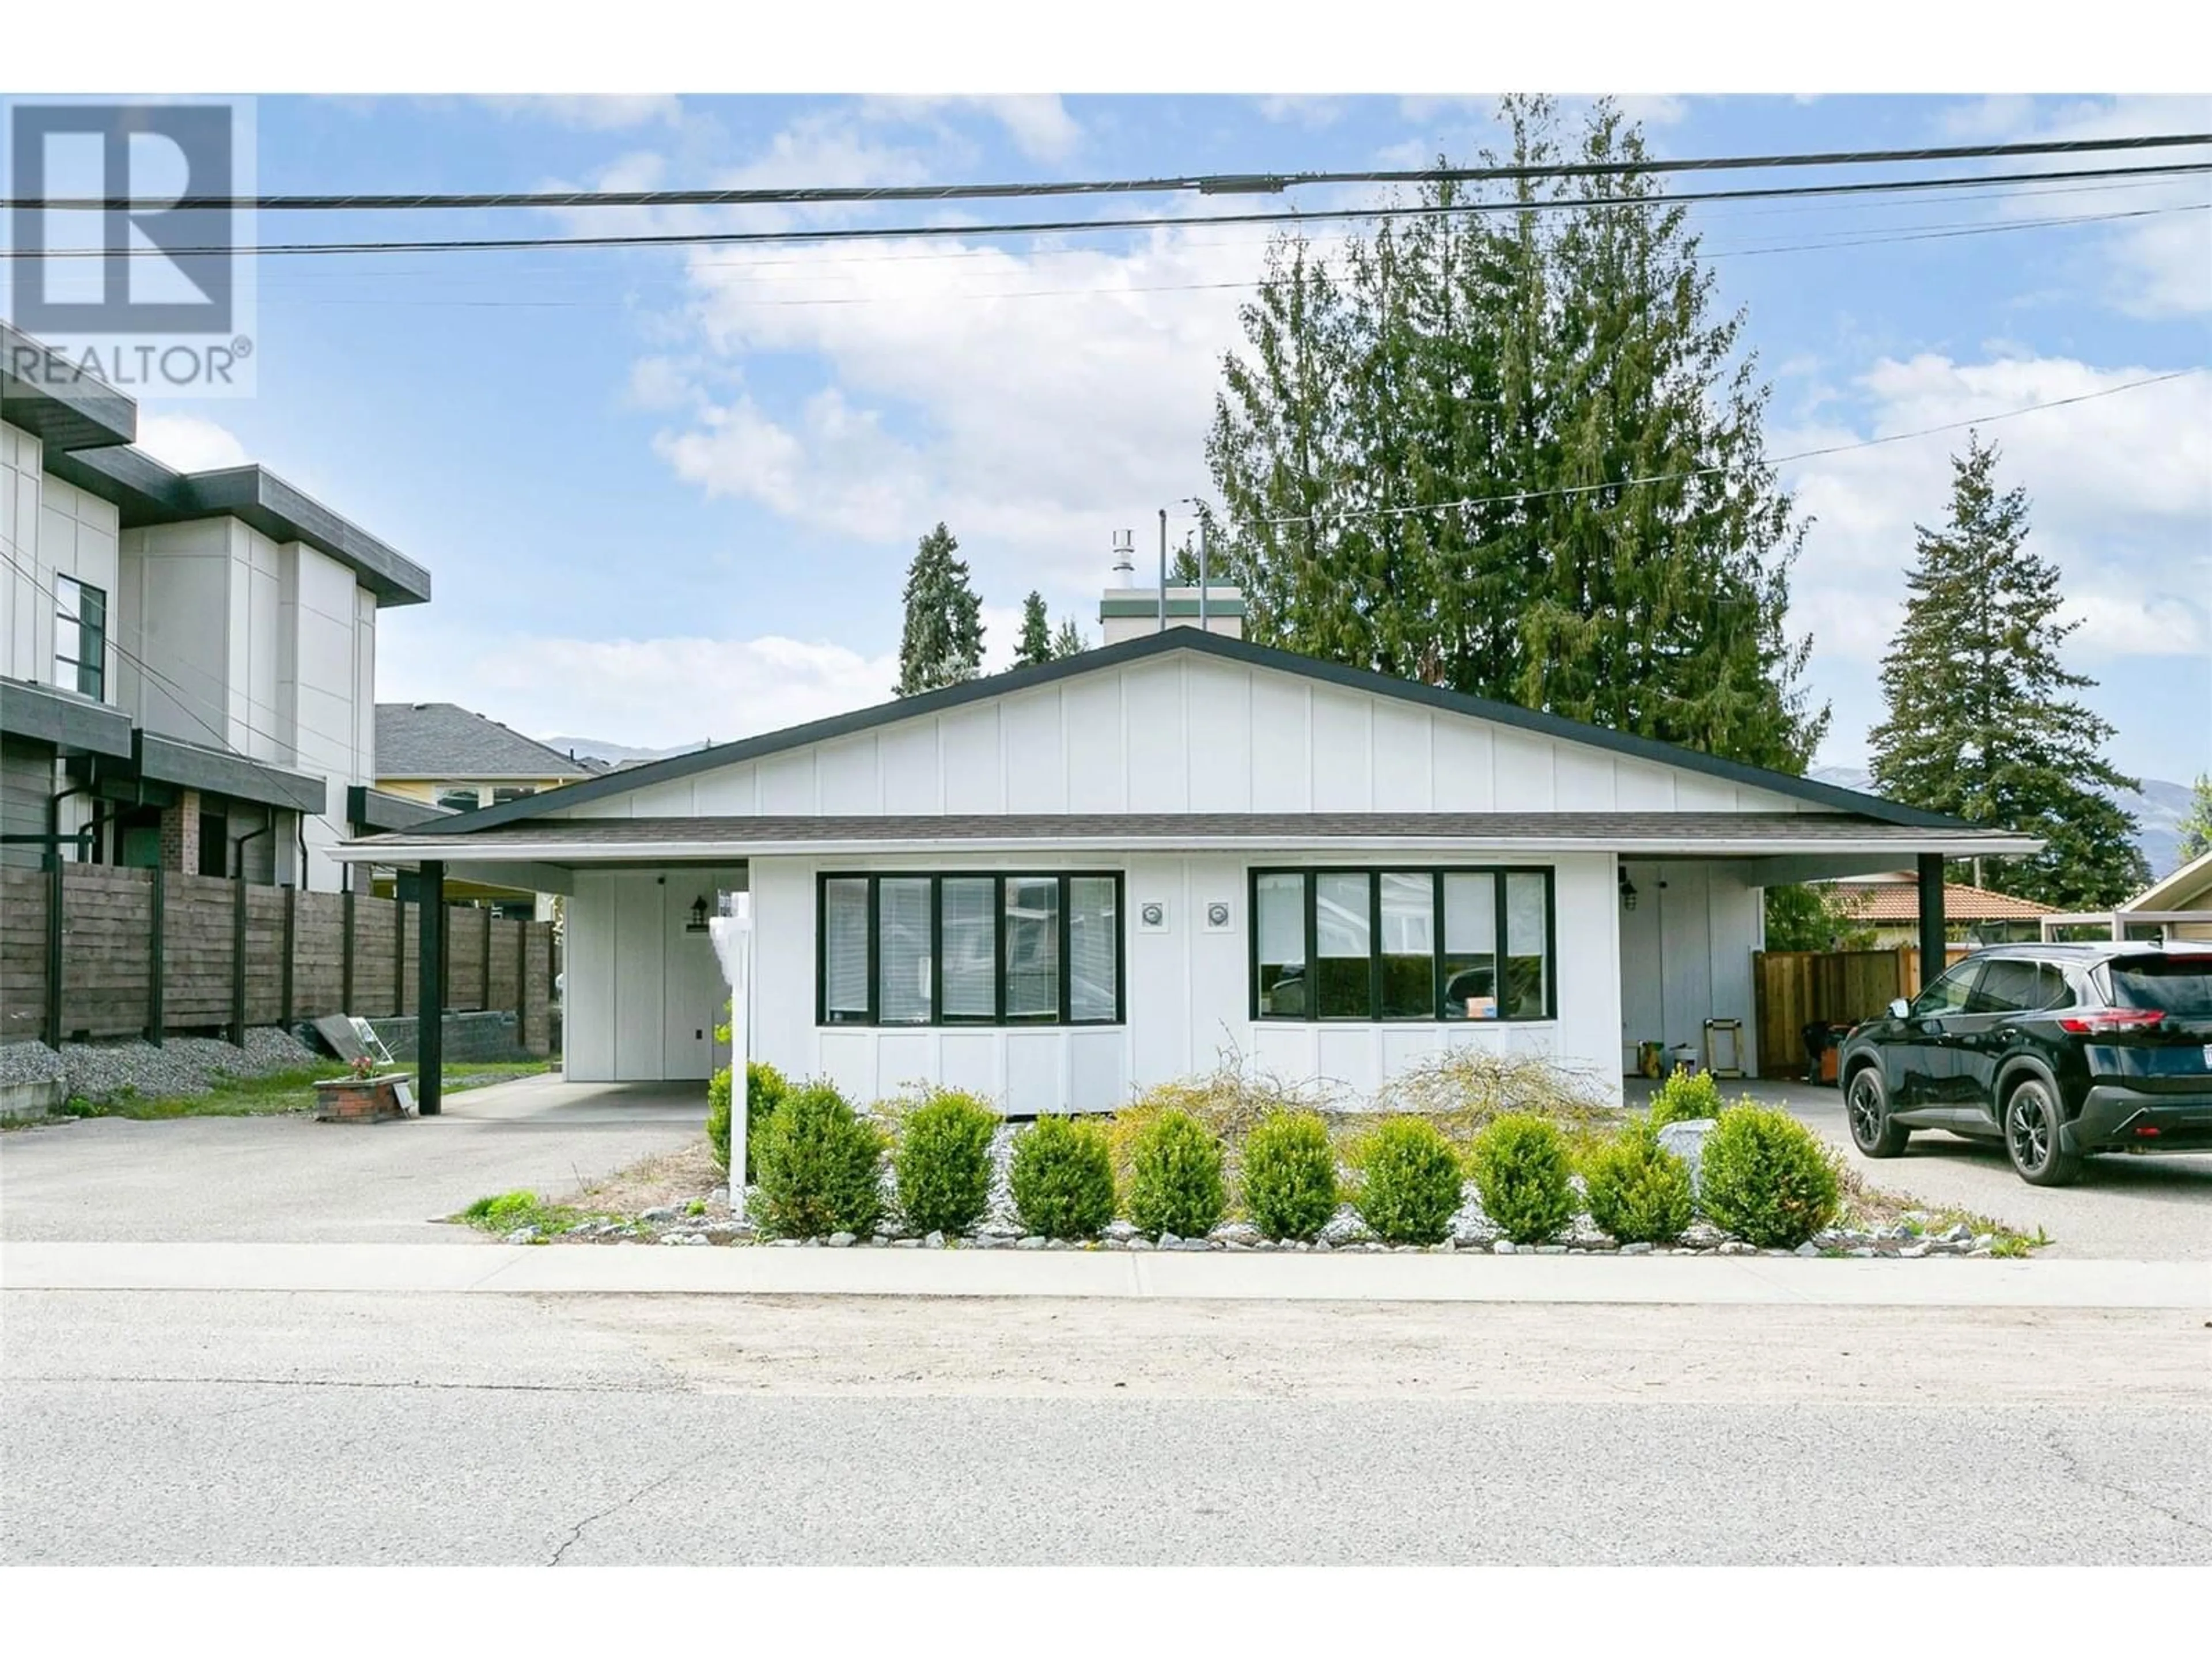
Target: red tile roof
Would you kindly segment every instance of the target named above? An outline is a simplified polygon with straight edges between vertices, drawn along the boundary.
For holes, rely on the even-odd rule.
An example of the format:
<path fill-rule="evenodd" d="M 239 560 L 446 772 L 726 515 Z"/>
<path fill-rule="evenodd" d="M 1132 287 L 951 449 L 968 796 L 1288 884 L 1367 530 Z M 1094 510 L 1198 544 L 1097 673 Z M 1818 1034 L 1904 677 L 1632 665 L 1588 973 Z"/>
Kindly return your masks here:
<path fill-rule="evenodd" d="M 1918 915 L 1918 896 L 1917 881 L 1836 884 L 1830 890 L 1855 919 L 1877 923 L 1915 921 Z M 2052 907 L 1967 884 L 1946 883 L 1944 890 L 1945 920 L 1966 921 L 2033 919 L 2054 912 Z"/>

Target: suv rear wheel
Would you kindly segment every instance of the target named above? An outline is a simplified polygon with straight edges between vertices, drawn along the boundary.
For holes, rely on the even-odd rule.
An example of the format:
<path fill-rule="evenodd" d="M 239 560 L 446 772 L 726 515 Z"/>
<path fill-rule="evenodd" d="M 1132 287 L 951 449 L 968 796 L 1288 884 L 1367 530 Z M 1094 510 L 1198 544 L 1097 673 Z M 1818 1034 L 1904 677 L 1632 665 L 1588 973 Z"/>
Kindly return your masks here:
<path fill-rule="evenodd" d="M 1855 1145 L 1866 1157 L 1887 1158 L 1901 1155 L 1909 1139 L 1910 1130 L 1893 1121 L 1888 1109 L 1881 1070 L 1878 1065 L 1866 1065 L 1852 1073 L 1846 1089 L 1847 1113 Z"/>
<path fill-rule="evenodd" d="M 2008 1097 L 2003 1115 L 2005 1145 L 2016 1172 L 2027 1182 L 2043 1187 L 2070 1184 L 2080 1176 L 2083 1162 L 2080 1155 L 2063 1151 L 2060 1137 L 2060 1116 L 2054 1092 L 2040 1080 L 2032 1077 L 2020 1081 Z"/>

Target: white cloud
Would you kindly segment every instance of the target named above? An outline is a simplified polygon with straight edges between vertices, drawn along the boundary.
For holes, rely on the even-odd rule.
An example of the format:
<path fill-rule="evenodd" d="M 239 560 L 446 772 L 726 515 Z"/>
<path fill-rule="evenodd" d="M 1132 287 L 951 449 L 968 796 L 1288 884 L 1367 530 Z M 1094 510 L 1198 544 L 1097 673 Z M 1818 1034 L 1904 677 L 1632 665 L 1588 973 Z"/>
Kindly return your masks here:
<path fill-rule="evenodd" d="M 1049 161 L 1065 159 L 1080 147 L 1084 132 L 1057 94 L 969 96 L 883 96 L 866 99 L 861 107 L 867 118 L 883 121 L 925 122 L 950 111 L 974 110 L 995 118 L 1018 149 L 1032 160 Z"/>
<path fill-rule="evenodd" d="M 380 626 L 378 696 L 384 701 L 454 701 L 533 735 L 562 732 L 651 748 L 726 740 L 788 726 L 887 700 L 897 674 L 895 658 L 870 659 L 841 646 L 772 636 L 732 640 L 699 636 L 598 641 L 559 637 L 469 635 L 464 649 L 434 632 L 429 620 L 400 611 Z"/>
<path fill-rule="evenodd" d="M 2081 623 L 2068 644 L 2069 661 L 2090 666 L 2118 658 L 2198 658 L 2212 641 L 2212 555 L 2204 528 L 2212 520 L 2212 378 L 2191 377 L 1981 425 L 1982 437 L 2000 445 L 1999 483 L 2028 491 L 2032 548 L 2059 565 L 2067 618 Z M 1814 633 L 1814 680 L 1843 705 L 1875 706 L 1871 671 L 1891 646 L 1903 609 L 1905 572 L 1915 558 L 1915 525 L 1941 526 L 1948 508 L 1953 455 L 1966 449 L 1964 430 L 1809 459 L 1783 469 L 1800 508 L 1815 518 L 1793 580 L 1793 623 Z M 1849 388 L 1861 418 L 1772 430 L 1770 447 L 1779 454 L 1913 432 L 2145 380 L 2161 371 L 2144 367 L 2100 368 L 2068 358 L 2008 357 L 1975 364 L 1927 356 L 1878 362 Z"/>
<path fill-rule="evenodd" d="M 1294 124 L 1314 131 L 1333 125 L 1350 110 L 1352 100 L 1346 97 L 1326 94 L 1270 94 L 1257 99 L 1256 106 L 1262 118 L 1272 122 Z"/>
<path fill-rule="evenodd" d="M 568 128 L 586 131 L 616 131 L 656 125 L 676 125 L 683 118 L 683 106 L 678 96 L 664 94 L 486 94 L 479 100 L 487 106 L 509 118 L 533 118 Z"/>
<path fill-rule="evenodd" d="M 189 473 L 247 465 L 252 459 L 242 442 L 226 428 L 201 416 L 141 410 L 137 446 L 174 470 Z"/>

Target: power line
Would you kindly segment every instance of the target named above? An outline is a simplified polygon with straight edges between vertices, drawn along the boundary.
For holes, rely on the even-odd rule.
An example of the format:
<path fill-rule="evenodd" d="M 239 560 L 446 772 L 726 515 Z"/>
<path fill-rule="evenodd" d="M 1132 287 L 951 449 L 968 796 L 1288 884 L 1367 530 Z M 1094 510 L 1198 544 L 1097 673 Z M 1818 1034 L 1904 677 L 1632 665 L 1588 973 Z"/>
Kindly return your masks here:
<path fill-rule="evenodd" d="M 1552 178 L 1598 178 L 1632 174 L 1870 165 L 2140 150 L 2212 144 L 2212 135 L 2184 133 L 1893 149 L 1414 169 L 1188 174 L 1127 179 L 855 186 L 801 186 L 683 190 L 286 194 L 144 198 L 124 197 L 0 198 L 0 209 L 125 211 L 170 210 L 346 211 L 609 207 L 743 206 L 1021 199 L 1123 194 L 1197 193 L 1203 195 L 1271 193 L 1319 185 L 1515 182 Z"/>
<path fill-rule="evenodd" d="M 242 254 L 267 257 L 805 243 L 957 237 L 981 238 L 1223 225 L 1304 223 L 1598 209 L 1671 208 L 1700 203 L 1855 196 L 1992 185 L 2182 177 L 2212 173 L 2212 163 L 2191 162 L 2123 167 L 1882 180 L 1666 194 L 1403 204 L 1265 213 L 1058 220 L 1008 223 L 936 224 L 746 231 L 690 231 L 565 237 L 526 237 L 244 245 L 220 244 L 162 248 L 147 242 L 118 248 L 0 250 L 9 258 L 21 259 Z"/>
<path fill-rule="evenodd" d="M 1254 289 L 1266 286 L 1264 278 L 977 291 L 938 290 L 898 295 L 820 295 L 801 298 L 766 298 L 720 292 L 714 303 L 750 308 L 818 307 L 877 304 L 938 304 L 942 302 Z M 2118 222 L 2176 213 L 2212 211 L 2212 204 L 2200 204 L 1997 222 L 1929 227 L 1892 234 L 1838 235 L 1817 241 L 1700 251 L 1703 258 L 1717 259 L 1923 241 Z M 371 306 L 500 309 L 599 309 L 625 306 L 622 299 L 397 298 L 380 295 L 265 296 L 263 302 L 314 306 Z"/>
<path fill-rule="evenodd" d="M 1358 518 L 1388 518 L 1489 505 L 1504 505 L 1708 477 L 1731 470 L 1723 465 L 1587 484 L 1563 486 L 1395 507 L 1354 508 L 1339 512 L 1267 516 L 1247 522 L 1267 526 L 1304 523 L 1320 524 Z M 2205 373 L 2209 366 L 2200 365 L 2069 397 L 1974 417 L 1849 443 L 1821 447 L 1765 459 L 1763 465 L 1776 466 L 1986 425 L 2037 412 L 2070 406 Z"/>

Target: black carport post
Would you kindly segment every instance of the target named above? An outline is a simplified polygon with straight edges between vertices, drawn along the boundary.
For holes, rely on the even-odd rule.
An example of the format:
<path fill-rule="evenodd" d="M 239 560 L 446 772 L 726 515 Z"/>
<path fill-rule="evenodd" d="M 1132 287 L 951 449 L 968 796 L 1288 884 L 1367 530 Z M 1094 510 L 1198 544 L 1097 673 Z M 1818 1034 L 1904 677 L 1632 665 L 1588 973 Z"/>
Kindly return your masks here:
<path fill-rule="evenodd" d="M 418 1111 L 425 1116 L 441 1112 L 444 935 L 447 923 L 443 897 L 444 863 L 440 860 L 422 862 L 416 884 L 418 913 Z"/>
<path fill-rule="evenodd" d="M 1920 985 L 1924 989 L 1942 974 L 1946 961 L 1944 892 L 1944 858 L 1941 854 L 1922 854 L 1917 856 L 1917 888 L 1919 922 Z"/>

